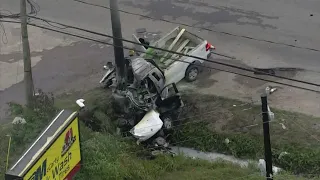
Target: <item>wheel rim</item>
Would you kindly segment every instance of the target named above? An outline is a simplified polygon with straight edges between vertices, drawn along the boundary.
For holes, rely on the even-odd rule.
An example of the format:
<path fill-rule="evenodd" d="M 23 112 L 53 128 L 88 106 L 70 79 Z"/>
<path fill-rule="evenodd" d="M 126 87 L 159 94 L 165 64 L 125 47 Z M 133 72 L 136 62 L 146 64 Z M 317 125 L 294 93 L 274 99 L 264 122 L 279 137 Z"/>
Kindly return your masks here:
<path fill-rule="evenodd" d="M 198 74 L 198 70 L 195 68 L 193 69 L 191 69 L 189 73 L 189 79 L 193 80 L 196 79 L 196 78 Z"/>

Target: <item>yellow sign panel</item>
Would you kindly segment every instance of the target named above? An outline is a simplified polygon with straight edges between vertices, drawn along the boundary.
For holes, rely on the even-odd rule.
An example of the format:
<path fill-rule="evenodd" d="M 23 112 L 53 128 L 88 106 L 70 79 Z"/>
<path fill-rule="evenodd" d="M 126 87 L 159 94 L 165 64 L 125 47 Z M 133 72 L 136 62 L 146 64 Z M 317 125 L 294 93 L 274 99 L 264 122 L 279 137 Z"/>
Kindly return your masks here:
<path fill-rule="evenodd" d="M 72 122 L 59 136 L 47 150 L 24 176 L 22 180 L 70 180 L 73 175 L 80 169 L 80 165 L 81 157 L 80 148 L 79 133 L 78 118 L 76 117 Z"/>

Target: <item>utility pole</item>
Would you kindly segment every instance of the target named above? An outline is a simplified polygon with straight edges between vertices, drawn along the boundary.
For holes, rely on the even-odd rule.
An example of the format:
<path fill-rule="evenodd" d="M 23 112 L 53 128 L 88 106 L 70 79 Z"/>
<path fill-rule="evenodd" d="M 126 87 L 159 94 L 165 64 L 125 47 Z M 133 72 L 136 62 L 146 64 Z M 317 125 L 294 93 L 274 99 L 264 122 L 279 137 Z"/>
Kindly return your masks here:
<path fill-rule="evenodd" d="M 262 107 L 263 127 L 264 137 L 265 158 L 266 168 L 266 179 L 269 180 L 273 180 L 272 160 L 271 144 L 270 140 L 269 123 L 269 114 L 267 98 L 267 94 L 263 94 L 261 97 Z"/>
<path fill-rule="evenodd" d="M 30 54 L 30 50 L 28 38 L 27 22 L 26 5 L 26 0 L 20 0 L 20 6 L 21 26 L 21 32 L 23 48 L 23 52 L 24 72 L 24 79 L 26 95 L 27 104 L 28 106 L 32 106 L 33 104 L 34 88 L 32 74 L 31 59 Z"/>
<path fill-rule="evenodd" d="M 120 90 L 124 90 L 126 87 L 126 79 L 127 75 L 126 62 L 124 56 L 121 26 L 120 17 L 118 9 L 118 4 L 117 0 L 110 0 L 110 8 L 112 27 L 113 36 L 114 52 L 117 76 L 117 89 Z"/>

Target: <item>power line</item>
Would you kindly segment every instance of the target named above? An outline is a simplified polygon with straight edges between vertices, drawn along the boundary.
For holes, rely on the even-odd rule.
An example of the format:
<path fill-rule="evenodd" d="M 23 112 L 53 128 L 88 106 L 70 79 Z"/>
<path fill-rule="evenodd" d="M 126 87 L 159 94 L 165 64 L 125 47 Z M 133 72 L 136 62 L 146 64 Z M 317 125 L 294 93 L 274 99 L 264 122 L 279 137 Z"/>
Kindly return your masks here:
<path fill-rule="evenodd" d="M 153 17 L 137 13 L 135 13 L 119 9 L 119 12 L 142 17 L 154 20 L 162 21 L 165 22 L 178 25 L 181 25 L 202 30 L 213 32 L 227 35 L 232 36 L 239 37 L 252 40 L 274 44 L 281 45 L 302 49 L 313 51 L 320 52 L 320 50 L 319 49 L 304 47 L 294 45 L 290 44 L 272 41 L 270 40 L 260 39 L 248 36 L 235 34 L 227 32 L 214 30 L 207 28 L 198 27 L 184 23 L 179 23 L 165 19 L 161 18 L 158 19 Z M 111 10 L 112 8 L 105 6 L 87 2 L 80 0 L 72 0 L 83 4 L 102 8 Z"/>
<path fill-rule="evenodd" d="M 292 122 L 298 126 L 298 127 L 309 135 L 311 136 L 309 137 L 311 137 L 320 143 L 320 139 L 316 136 L 311 133 L 310 132 L 310 131 L 305 128 L 299 123 L 294 119 L 296 118 L 293 118 L 291 122 Z"/>
<path fill-rule="evenodd" d="M 0 15 L 0 19 L 3 18 L 7 18 L 16 19 L 20 18 L 20 13 L 15 13 L 15 14 L 8 10 L 3 9 L 5 10 L 0 10 Z M 30 15 L 34 15 L 36 16 L 40 10 L 40 6 L 35 2 L 32 0 L 27 0 L 27 2 L 30 6 L 31 10 L 29 14 Z M 0 24 L 1 29 L 3 29 L 3 35 L 1 37 L 3 43 L 6 44 L 8 43 L 8 41 L 5 29 L 3 24 Z M 8 13 L 6 14 L 1 13 L 1 11 L 4 11 Z"/>
<path fill-rule="evenodd" d="M 117 38 L 107 34 L 100 33 L 86 29 L 85 29 L 78 27 L 65 24 L 57 22 L 42 18 L 33 16 L 27 16 L 30 18 L 37 19 L 43 21 L 52 26 L 61 29 L 66 29 L 68 28 L 75 29 L 83 31 L 94 34 L 110 38 L 115 39 L 120 39 L 118 38 Z M 167 50 L 163 49 L 148 45 L 145 45 L 145 46 L 156 49 L 166 52 L 170 52 L 179 55 L 177 52 Z M 215 54 L 224 57 L 232 59 L 236 59 L 235 58 L 230 56 L 214 52 L 210 52 L 213 54 Z M 140 43 L 124 39 L 121 39 L 120 40 L 134 44 L 141 45 Z M 58 25 L 64 26 L 64 28 L 58 27 L 55 26 L 50 23 L 60 24 Z M 208 61 L 207 59 L 204 60 Z M 182 53 L 179 54 L 182 55 Z M 198 56 L 197 58 L 199 58 Z"/>
<path fill-rule="evenodd" d="M 31 24 L 29 25 L 35 26 L 35 24 Z M 176 143 L 179 143 L 184 142 L 182 141 L 178 142 Z M 52 29 L 48 29 L 46 30 L 51 30 L 54 31 Z M 40 26 L 40 28 L 46 29 L 44 28 Z M 109 43 L 105 43 L 103 44 L 107 44 Z M 60 31 L 55 31 L 58 32 Z M 61 31 L 60 33 L 62 33 Z M 110 43 L 109 45 L 111 45 Z M 125 48 L 124 46 L 123 48 Z M 185 141 L 187 141 L 186 139 Z M 37 26 L 36 25 L 36 27 L 37 27 Z M 70 35 L 70 34 L 69 33 L 69 35 Z"/>
<path fill-rule="evenodd" d="M 37 3 L 32 0 L 27 0 L 27 1 L 30 5 L 31 6 L 31 10 L 30 14 L 34 14 L 36 16 L 39 11 L 40 11 L 40 7 Z"/>
<path fill-rule="evenodd" d="M 234 72 L 217 68 L 210 67 L 202 65 L 196 65 L 198 66 L 211 69 L 217 70 L 230 73 L 239 75 L 255 79 L 261 80 L 278 84 L 292 87 L 305 90 L 311 91 L 315 92 L 320 93 L 320 91 L 315 90 L 298 86 L 293 85 L 279 82 L 271 80 L 267 80 L 265 79 L 252 76 Z M 79 35 L 77 35 L 70 33 L 57 30 L 56 30 L 43 26 L 35 25 L 37 24 L 28 23 L 29 25 L 40 28 L 53 31 L 60 33 L 65 34 L 76 37 L 93 41 L 98 42 L 103 44 L 107 44 L 113 46 L 113 44 L 105 42 L 105 41 L 94 39 Z M 172 60 L 178 61 L 190 64 L 189 62 L 184 61 L 177 59 L 172 58 Z M 1 20 L 3 22 L 7 22 L 18 23 L 20 22 L 12 21 Z M 125 49 L 131 50 L 131 48 L 125 47 L 121 47 Z M 140 52 L 144 53 L 143 51 L 138 51 L 136 52 Z M 193 56 L 195 57 L 193 58 L 199 58 L 197 57 Z M 99 32 L 98 34 L 100 34 Z M 109 37 L 108 35 L 107 37 Z M 110 37 L 112 37 L 111 35 Z M 160 49 L 159 47 L 158 49 Z M 203 59 L 202 57 L 201 59 Z M 205 58 L 204 60 L 206 60 Z"/>
<path fill-rule="evenodd" d="M 210 67 L 202 65 L 197 65 L 197 66 L 206 68 L 230 73 L 242 76 L 247 77 L 254 79 L 260 80 L 273 83 L 291 87 L 295 88 L 309 91 L 313 92 L 320 93 L 320 91 L 314 90 L 315 89 L 306 88 L 299 86 L 289 84 L 275 81 L 273 80 L 269 80 L 261 78 L 243 74 L 227 70 L 225 70 L 218 68 Z M 64 31 L 57 30 L 43 26 L 40 26 L 32 23 L 28 23 L 28 25 L 44 29 L 60 33 L 76 37 L 92 41 L 102 43 L 100 44 L 105 44 L 109 45 L 114 46 L 112 43 L 108 43 L 102 40 L 93 39 L 89 37 L 86 37 L 82 35 L 78 35 L 67 32 L 62 32 Z M 190 62 L 187 62 L 179 59 L 171 58 L 173 60 L 181 62 L 190 64 Z M 1 20 L 0 21 L 1 22 L 20 23 L 20 22 L 15 21 Z M 121 47 L 128 50 L 132 50 L 132 48 L 125 47 Z M 146 52 L 135 50 L 138 52 L 144 53 Z M 198 57 L 192 56 L 193 57 L 199 59 Z"/>
<path fill-rule="evenodd" d="M 301 83 L 315 86 L 320 87 L 320 84 L 304 81 L 277 75 L 261 71 L 254 70 L 249 68 L 241 67 L 234 65 L 229 64 L 215 61 L 195 56 L 177 52 L 171 50 L 167 50 L 162 48 L 154 47 L 156 46 L 144 45 L 147 46 L 147 47 L 162 51 L 167 52 L 178 55 L 183 56 L 189 57 L 205 61 L 215 64 L 218 64 L 234 68 L 242 70 L 260 74 L 266 75 L 282 79 L 293 81 Z M 117 38 L 110 35 L 105 34 L 77 27 L 61 23 L 45 19 L 37 17 L 31 16 L 27 16 L 31 18 L 53 23 L 58 24 L 67 28 L 77 29 L 78 30 L 90 33 L 97 35 L 114 39 L 119 39 L 123 41 L 138 45 L 142 45 L 140 43 L 133 41 L 121 38 Z M 217 54 L 217 53 L 212 52 L 213 54 Z M 221 57 L 221 53 L 217 55 L 220 55 Z M 141 52 L 144 53 L 146 52 Z"/>
<path fill-rule="evenodd" d="M 12 13 L 11 11 L 7 10 L 0 10 L 0 18 L 9 18 L 16 19 L 20 18 L 20 13 Z M 30 6 L 31 9 L 29 15 L 34 15 L 36 16 L 40 10 L 40 6 L 35 2 L 32 0 L 27 0 L 27 2 Z M 1 11 L 5 11 L 9 13 L 10 14 L 5 14 L 1 13 Z"/>

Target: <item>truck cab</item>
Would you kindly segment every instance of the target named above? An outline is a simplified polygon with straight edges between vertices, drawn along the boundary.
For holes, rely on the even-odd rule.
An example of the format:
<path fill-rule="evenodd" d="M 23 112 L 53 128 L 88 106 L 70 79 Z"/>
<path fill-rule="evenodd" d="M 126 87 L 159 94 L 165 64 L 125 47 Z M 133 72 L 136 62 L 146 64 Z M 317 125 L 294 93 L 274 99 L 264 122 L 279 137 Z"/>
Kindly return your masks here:
<path fill-rule="evenodd" d="M 161 91 L 164 87 L 165 80 L 164 73 L 159 69 L 151 62 L 144 59 L 140 57 L 137 58 L 133 59 L 132 58 L 131 64 L 132 72 L 134 76 L 134 85 L 135 87 L 140 86 L 142 82 L 147 87 L 151 93 L 157 93 Z"/>

